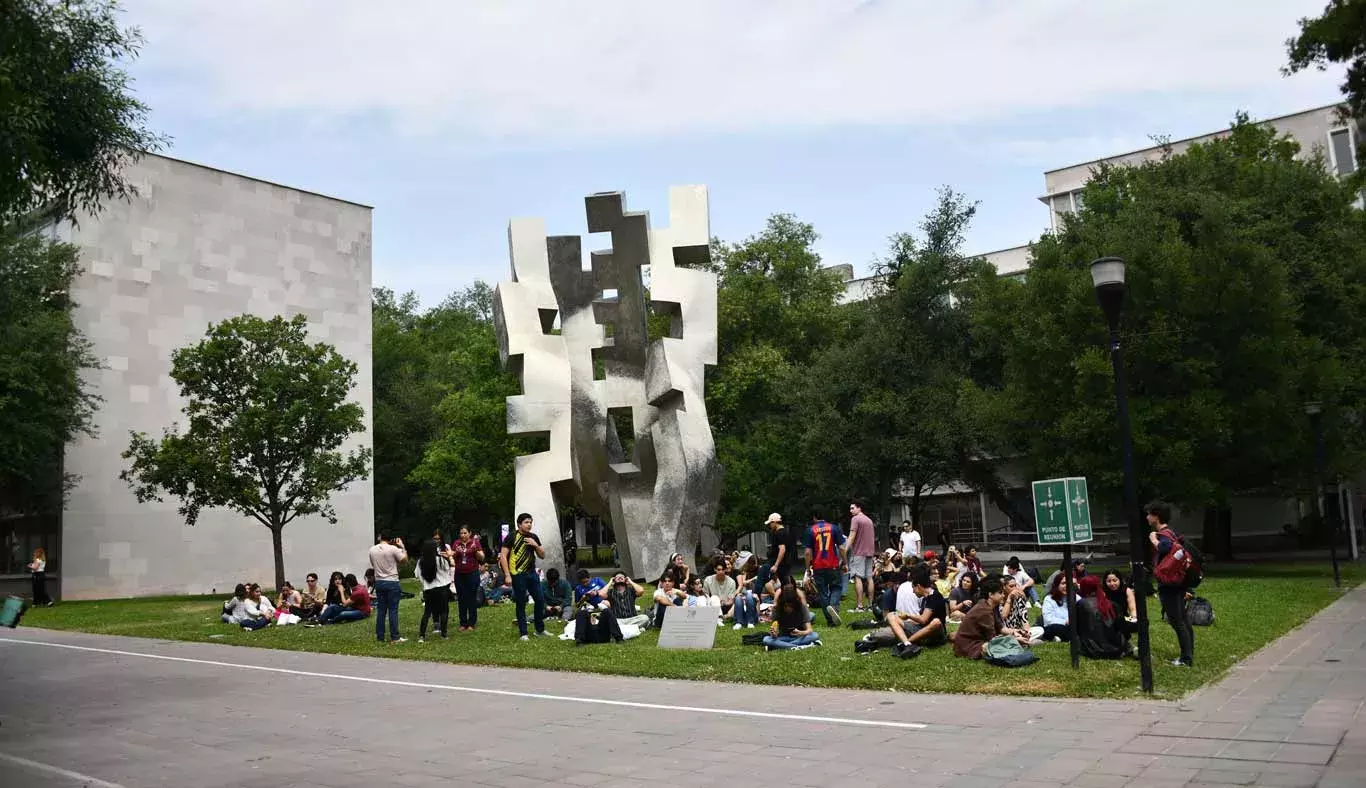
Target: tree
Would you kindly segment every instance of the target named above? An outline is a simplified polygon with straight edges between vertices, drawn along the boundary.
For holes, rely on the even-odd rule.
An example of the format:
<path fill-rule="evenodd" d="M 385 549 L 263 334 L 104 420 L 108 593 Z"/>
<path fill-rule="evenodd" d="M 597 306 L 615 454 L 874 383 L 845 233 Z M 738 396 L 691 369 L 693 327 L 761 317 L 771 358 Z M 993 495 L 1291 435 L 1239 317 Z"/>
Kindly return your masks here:
<path fill-rule="evenodd" d="M 951 189 L 943 189 L 935 207 L 922 222 L 920 236 L 904 233 L 891 237 L 890 255 L 877 266 L 882 291 L 869 301 L 849 307 L 855 320 L 848 341 L 825 348 L 794 389 L 798 422 L 804 425 L 802 456 L 818 460 L 808 471 L 808 482 L 816 485 L 821 477 L 846 480 L 847 493 L 875 500 L 882 524 L 889 522 L 891 498 L 899 481 L 911 495 L 912 519 L 919 523 L 921 494 L 963 477 L 964 464 L 976 453 L 975 421 L 964 412 L 973 400 L 964 398 L 973 366 L 966 284 L 980 277 L 996 277 L 990 263 L 963 255 L 964 234 L 977 208 Z"/>
<path fill-rule="evenodd" d="M 308 344 L 306 317 L 262 319 L 245 314 L 209 327 L 204 340 L 173 352 L 171 376 L 179 385 L 189 428 L 181 434 L 173 424 L 159 441 L 134 431 L 124 458 L 133 461 L 120 475 L 141 502 L 160 501 L 165 493 L 180 499 L 180 514 L 193 526 L 203 508 L 223 507 L 254 519 L 271 531 L 277 589 L 285 582 L 281 530 L 300 516 L 319 515 L 335 525 L 337 517 L 328 497 L 368 473 L 371 449 L 342 450 L 342 444 L 365 428 L 362 406 L 348 400 L 358 367 L 324 343 Z"/>
<path fill-rule="evenodd" d="M 50 243 L 38 236 L 21 237 L 0 232 L 0 517 L 59 510 L 63 492 L 77 480 L 61 471 L 64 446 L 80 434 L 94 436 L 92 417 L 99 400 L 80 373 L 98 366 L 87 341 L 76 329 L 71 318 L 70 285 L 78 270 L 75 246 Z"/>
<path fill-rule="evenodd" d="M 1360 468 L 1360 438 L 1347 419 L 1362 408 L 1366 342 L 1366 224 L 1350 187 L 1328 173 L 1321 159 L 1298 160 L 1296 142 L 1239 116 L 1228 135 L 1139 167 L 1101 167 L 1086 188 L 1084 208 L 1036 244 L 1026 281 L 1000 287 L 979 302 L 977 321 L 1000 323 L 1005 334 L 1004 384 L 997 392 L 1003 450 L 1023 452 L 1037 478 L 1059 474 L 1089 476 L 1093 493 L 1117 502 L 1121 483 L 1111 372 L 1087 263 L 1100 255 L 1118 255 L 1128 262 L 1123 338 L 1139 486 L 1143 497 L 1159 494 L 1185 507 L 1226 510 L 1232 495 L 1252 491 L 1291 495 L 1305 490 L 1312 459 L 1305 401 L 1331 402 L 1328 431 L 1337 437 L 1331 462 L 1336 473 Z"/>
<path fill-rule="evenodd" d="M 1321 16 L 1299 19 L 1300 35 L 1287 40 L 1289 62 L 1284 71 L 1288 75 L 1313 67 L 1323 70 L 1331 63 L 1346 64 L 1346 74 L 1341 90 L 1346 100 L 1348 116 L 1359 119 L 1366 118 L 1366 0 L 1330 0 Z M 1359 162 L 1366 164 L 1366 146 L 1359 145 L 1357 152 Z"/>
<path fill-rule="evenodd" d="M 742 534 L 761 529 L 766 515 L 775 508 L 807 506 L 815 502 L 792 455 L 799 434 L 784 392 L 816 354 L 843 334 L 846 318 L 838 303 L 845 287 L 836 273 L 824 268 L 813 247 L 818 237 L 812 226 L 784 213 L 770 217 L 761 233 L 734 244 L 713 242 L 711 270 L 718 274 L 718 365 L 707 370 L 706 393 L 707 408 L 725 475 L 717 531 L 730 534 Z"/>
<path fill-rule="evenodd" d="M 452 526 L 473 522 L 493 524 L 513 510 L 515 490 L 514 462 L 516 455 L 538 451 L 533 440 L 508 436 L 506 428 L 506 397 L 517 394 L 519 386 L 514 374 L 502 368 L 492 316 L 492 290 L 486 283 L 477 282 L 468 289 L 453 294 L 419 321 L 424 343 L 435 356 L 430 368 L 441 393 L 434 414 L 435 428 L 418 461 L 406 477 L 419 490 L 420 506 L 426 518 Z"/>
<path fill-rule="evenodd" d="M 71 219 L 78 210 L 96 212 L 105 198 L 127 196 L 134 190 L 122 174 L 123 165 L 143 152 L 161 149 L 167 139 L 144 128 L 147 107 L 132 96 L 121 62 L 135 57 L 141 40 L 137 29 L 119 27 L 114 0 L 6 0 L 0 3 L 0 226 L 39 210 L 50 216 Z"/>

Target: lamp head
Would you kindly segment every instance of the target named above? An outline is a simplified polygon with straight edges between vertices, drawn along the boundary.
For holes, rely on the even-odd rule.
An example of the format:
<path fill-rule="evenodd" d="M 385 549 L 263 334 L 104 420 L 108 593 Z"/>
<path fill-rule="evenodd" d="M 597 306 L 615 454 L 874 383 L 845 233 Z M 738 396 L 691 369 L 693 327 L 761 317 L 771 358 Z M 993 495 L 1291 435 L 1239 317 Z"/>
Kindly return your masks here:
<path fill-rule="evenodd" d="M 1103 257 L 1091 262 L 1090 268 L 1097 299 L 1112 328 L 1117 328 L 1123 305 L 1123 299 L 1126 291 L 1125 272 L 1125 262 L 1119 257 Z"/>

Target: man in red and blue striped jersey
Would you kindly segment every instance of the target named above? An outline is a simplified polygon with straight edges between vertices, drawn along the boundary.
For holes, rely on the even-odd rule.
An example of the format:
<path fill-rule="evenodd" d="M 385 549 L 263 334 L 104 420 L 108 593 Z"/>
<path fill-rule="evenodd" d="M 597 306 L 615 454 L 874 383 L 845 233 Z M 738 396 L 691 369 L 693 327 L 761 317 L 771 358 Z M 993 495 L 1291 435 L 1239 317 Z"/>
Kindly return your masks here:
<path fill-rule="evenodd" d="M 844 570 L 846 547 L 846 537 L 838 525 L 826 521 L 818 514 L 812 514 L 812 524 L 807 530 L 804 538 L 806 562 L 817 589 L 825 603 L 824 612 L 828 625 L 840 626 L 842 622 L 838 611 L 844 588 Z"/>

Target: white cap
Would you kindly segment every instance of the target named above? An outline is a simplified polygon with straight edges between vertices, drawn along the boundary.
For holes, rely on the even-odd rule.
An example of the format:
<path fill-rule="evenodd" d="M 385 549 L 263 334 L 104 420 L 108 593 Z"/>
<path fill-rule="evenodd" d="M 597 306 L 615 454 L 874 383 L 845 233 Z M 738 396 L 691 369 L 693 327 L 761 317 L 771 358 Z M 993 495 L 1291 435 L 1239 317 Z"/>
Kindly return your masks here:
<path fill-rule="evenodd" d="M 781 522 L 782 518 L 780 514 L 775 512 L 770 514 L 767 518 L 765 522 L 766 525 L 776 522 Z"/>

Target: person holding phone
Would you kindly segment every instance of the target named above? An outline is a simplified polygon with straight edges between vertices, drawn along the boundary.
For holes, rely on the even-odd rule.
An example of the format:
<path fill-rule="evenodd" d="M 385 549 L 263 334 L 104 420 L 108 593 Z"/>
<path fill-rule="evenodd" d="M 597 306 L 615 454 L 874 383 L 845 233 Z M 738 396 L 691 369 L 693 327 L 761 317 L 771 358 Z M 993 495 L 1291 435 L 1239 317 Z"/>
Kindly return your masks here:
<path fill-rule="evenodd" d="M 536 635 L 542 637 L 551 636 L 545 630 L 545 602 L 536 568 L 536 558 L 544 559 L 545 551 L 539 538 L 532 530 L 533 518 L 529 513 L 520 513 L 517 518 L 516 529 L 504 542 L 499 552 L 499 563 L 505 575 L 511 577 L 518 629 L 522 641 L 529 641 L 526 605 L 529 595 L 533 602 L 534 627 Z"/>
<path fill-rule="evenodd" d="M 385 621 L 389 621 L 389 640 L 390 644 L 407 642 L 399 633 L 398 608 L 402 593 L 398 572 L 399 564 L 407 561 L 407 553 L 401 538 L 395 538 L 391 541 L 386 535 L 381 534 L 376 545 L 369 550 L 368 557 L 373 574 L 377 613 L 376 620 L 376 637 L 379 643 L 385 642 Z"/>
<path fill-rule="evenodd" d="M 770 635 L 764 638 L 763 642 L 767 651 L 809 648 L 820 644 L 820 636 L 812 629 L 810 612 L 796 585 L 789 576 L 776 597 L 774 608 L 774 619 Z"/>

